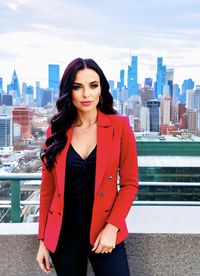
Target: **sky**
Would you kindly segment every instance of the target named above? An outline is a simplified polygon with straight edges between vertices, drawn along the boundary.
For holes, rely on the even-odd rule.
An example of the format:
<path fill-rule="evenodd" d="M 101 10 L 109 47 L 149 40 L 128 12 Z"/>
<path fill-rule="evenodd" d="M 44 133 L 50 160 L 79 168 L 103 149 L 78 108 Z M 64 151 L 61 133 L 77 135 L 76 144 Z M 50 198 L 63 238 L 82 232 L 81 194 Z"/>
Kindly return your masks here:
<path fill-rule="evenodd" d="M 4 80 L 4 91 L 6 87 L 6 83 L 10 83 L 13 71 L 15 68 L 20 83 L 25 82 L 29 85 L 35 85 L 35 81 L 40 81 L 43 88 L 48 87 L 48 64 L 60 64 L 61 75 L 69 62 L 76 57 L 93 58 L 103 70 L 108 80 L 119 80 L 120 69 L 125 69 L 125 74 L 131 61 L 131 56 L 138 56 L 138 82 L 143 83 L 145 77 L 152 77 L 155 82 L 157 57 L 163 57 L 163 63 L 169 68 L 174 68 L 174 83 L 181 85 L 184 79 L 192 78 L 196 84 L 200 84 L 200 0 L 170 0 L 166 1 L 160 0 L 128 0 L 124 1 L 114 0 L 56 0 L 0 0 L 0 75 Z"/>

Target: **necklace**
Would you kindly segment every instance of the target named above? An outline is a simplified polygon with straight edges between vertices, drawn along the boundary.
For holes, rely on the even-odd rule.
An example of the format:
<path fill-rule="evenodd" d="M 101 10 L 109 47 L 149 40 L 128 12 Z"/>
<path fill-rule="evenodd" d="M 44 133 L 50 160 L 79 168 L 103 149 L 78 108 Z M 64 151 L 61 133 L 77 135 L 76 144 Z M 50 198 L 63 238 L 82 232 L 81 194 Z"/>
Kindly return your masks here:
<path fill-rule="evenodd" d="M 82 130 L 80 131 L 84 134 L 87 133 L 91 127 L 95 125 L 97 122 L 97 120 L 96 120 L 89 125 L 89 126 Z M 84 124 L 80 121 L 79 123 L 75 121 L 74 126 L 75 127 L 80 127 Z"/>

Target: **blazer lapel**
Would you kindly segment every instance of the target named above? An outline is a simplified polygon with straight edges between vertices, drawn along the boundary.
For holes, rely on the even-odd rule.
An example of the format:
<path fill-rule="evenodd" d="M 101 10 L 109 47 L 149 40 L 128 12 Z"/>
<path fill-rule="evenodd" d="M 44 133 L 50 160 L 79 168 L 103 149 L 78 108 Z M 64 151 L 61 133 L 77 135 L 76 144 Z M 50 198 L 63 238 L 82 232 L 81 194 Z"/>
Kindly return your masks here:
<path fill-rule="evenodd" d="M 108 116 L 98 111 L 97 126 L 97 147 L 96 166 L 95 187 L 95 194 L 98 192 L 102 179 L 106 170 L 107 165 L 112 147 L 113 129 L 111 122 Z"/>
<path fill-rule="evenodd" d="M 108 116 L 98 110 L 97 127 L 97 149 L 96 164 L 95 187 L 95 194 L 98 192 L 102 179 L 106 170 L 107 165 L 110 155 L 112 147 L 113 129 L 111 122 Z M 62 151 L 58 153 L 57 157 L 56 158 L 57 161 L 55 167 L 58 183 L 58 185 L 59 191 L 62 197 L 64 197 L 65 177 L 66 171 L 66 158 L 69 147 L 72 137 L 74 126 L 72 125 L 67 131 L 67 137 L 68 139 L 66 144 Z"/>
<path fill-rule="evenodd" d="M 68 129 L 66 133 L 67 137 L 67 142 L 65 146 L 61 152 L 59 152 L 56 159 L 57 159 L 57 161 L 56 163 L 60 166 L 56 165 L 56 173 L 58 181 L 58 185 L 59 191 L 62 196 L 63 199 L 64 195 L 65 180 L 66 168 L 66 158 L 69 147 L 69 146 L 71 142 L 74 126 L 73 123 L 72 126 Z"/>

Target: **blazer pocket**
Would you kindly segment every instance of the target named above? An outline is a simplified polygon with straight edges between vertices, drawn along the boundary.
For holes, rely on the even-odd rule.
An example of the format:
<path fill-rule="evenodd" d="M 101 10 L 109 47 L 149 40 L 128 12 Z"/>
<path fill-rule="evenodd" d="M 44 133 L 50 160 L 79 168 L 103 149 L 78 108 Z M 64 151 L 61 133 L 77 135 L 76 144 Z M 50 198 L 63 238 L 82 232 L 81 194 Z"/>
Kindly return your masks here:
<path fill-rule="evenodd" d="M 112 209 L 105 209 L 106 214 L 107 212 L 111 212 Z"/>
<path fill-rule="evenodd" d="M 50 208 L 49 212 L 52 216 L 53 212 Z"/>

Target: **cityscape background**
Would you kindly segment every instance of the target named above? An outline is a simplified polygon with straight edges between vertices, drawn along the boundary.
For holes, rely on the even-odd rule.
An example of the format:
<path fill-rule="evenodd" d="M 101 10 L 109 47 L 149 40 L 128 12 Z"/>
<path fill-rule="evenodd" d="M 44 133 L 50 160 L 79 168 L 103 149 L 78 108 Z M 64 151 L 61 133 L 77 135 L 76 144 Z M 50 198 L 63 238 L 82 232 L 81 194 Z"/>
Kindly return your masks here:
<path fill-rule="evenodd" d="M 92 58 L 99 64 L 108 79 L 114 100 L 114 106 L 120 114 L 128 115 L 136 138 L 139 170 L 139 191 L 127 218 L 127 224 L 130 235 L 126 243 L 131 275 L 199 275 L 199 231 L 200 221 L 199 217 L 200 195 L 200 92 L 200 0 L 150 0 L 47 0 L 1 0 L 0 5 L 0 180 L 0 240 L 2 248 L 0 275 L 29 275 L 31 270 L 34 275 L 41 275 L 35 261 L 38 244 L 36 235 L 38 228 L 40 188 L 42 173 L 40 151 L 44 144 L 46 130 L 52 115 L 56 112 L 55 104 L 59 91 L 59 81 L 65 68 L 70 61 L 77 57 Z"/>
<path fill-rule="evenodd" d="M 156 60 L 158 56 L 163 57 L 167 67 L 174 68 L 174 83 L 181 85 L 184 79 L 192 78 L 197 84 L 199 80 L 200 63 L 198 58 L 200 54 L 200 41 L 199 37 L 200 29 L 199 15 L 200 11 L 200 2 L 196 0 L 186 1 L 188 0 L 166 1 L 154 0 L 150 2 L 146 0 L 128 0 L 123 2 L 118 0 L 98 0 L 94 1 L 88 0 L 84 1 L 78 0 L 48 0 L 48 6 L 45 0 L 8 0 L 0 2 L 0 32 L 1 36 L 0 51 L 0 75 L 4 77 L 4 84 L 9 83 L 14 69 L 16 69 L 20 82 L 25 82 L 34 86 L 36 81 L 40 82 L 42 87 L 48 87 L 47 64 L 59 64 L 62 72 L 68 63 L 73 59 L 80 56 L 85 58 L 90 57 L 95 59 L 104 71 L 108 79 L 118 80 L 119 76 L 119 69 L 126 69 L 130 62 L 130 56 L 138 56 L 138 82 L 143 83 L 145 77 L 155 78 L 156 70 Z"/>
<path fill-rule="evenodd" d="M 169 68 L 165 65 L 162 57 L 157 57 L 157 71 L 154 80 L 148 76 L 144 78 L 144 82 L 140 84 L 138 81 L 138 56 L 132 56 L 126 72 L 123 68 L 119 72 L 119 81 L 109 80 L 110 92 L 113 96 L 115 109 L 121 114 L 129 116 L 130 122 L 135 133 L 139 132 L 146 133 L 153 133 L 159 135 L 178 135 L 190 137 L 193 135 L 200 136 L 200 85 L 196 84 L 191 78 L 183 80 L 181 87 L 174 82 L 174 68 Z M 60 64 L 49 64 L 47 69 L 48 71 L 48 88 L 41 87 L 40 82 L 36 80 L 35 86 L 30 85 L 25 82 L 20 83 L 16 70 L 13 72 L 10 83 L 6 84 L 7 88 L 5 92 L 3 86 L 4 79 L 0 76 L 0 150 L 4 152 L 9 152 L 13 150 L 14 141 L 18 146 L 20 140 L 25 144 L 31 139 L 38 138 L 45 133 L 49 119 L 55 111 L 55 103 L 59 94 L 60 72 Z M 127 74 L 127 79 L 124 78 Z"/>
<path fill-rule="evenodd" d="M 200 56 L 200 23 L 199 19 L 200 9 L 200 2 L 196 0 L 159 1 L 135 0 L 122 2 L 117 0 L 79 1 L 49 0 L 48 2 L 41 0 L 7 0 L 0 3 L 0 32 L 1 36 L 0 51 L 0 176 L 4 177 L 5 173 L 41 173 L 40 150 L 45 140 L 45 133 L 51 117 L 55 112 L 55 103 L 59 93 L 59 82 L 66 65 L 76 57 L 93 58 L 100 66 L 107 77 L 114 100 L 114 106 L 118 113 L 128 116 L 136 138 L 138 154 L 140 190 L 136 200 L 147 203 L 153 201 L 165 201 L 165 205 L 184 201 L 185 205 L 200 201 L 200 145 L 200 65 L 198 57 Z M 34 206 L 28 206 L 31 200 L 38 202 L 40 180 L 19 181 L 19 191 L 12 193 L 12 183 L 2 178 L 0 185 L 0 222 L 21 221 L 37 222 L 39 210 L 38 203 Z M 10 208 L 8 198 L 15 204 L 18 199 L 18 216 L 12 215 L 16 208 Z M 22 200 L 25 205 L 19 205 Z"/>

